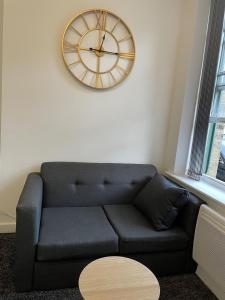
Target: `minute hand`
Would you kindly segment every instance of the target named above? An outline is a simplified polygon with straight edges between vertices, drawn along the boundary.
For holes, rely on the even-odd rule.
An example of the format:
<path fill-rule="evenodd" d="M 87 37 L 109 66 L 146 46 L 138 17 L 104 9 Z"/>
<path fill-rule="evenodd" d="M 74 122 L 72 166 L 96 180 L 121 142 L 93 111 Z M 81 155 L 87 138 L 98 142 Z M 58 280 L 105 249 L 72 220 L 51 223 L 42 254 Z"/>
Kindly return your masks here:
<path fill-rule="evenodd" d="M 128 52 L 113 52 L 104 50 L 100 50 L 93 48 L 88 48 L 92 51 L 95 51 L 108 54 L 112 55 L 116 55 L 122 57 L 120 58 L 134 59 L 134 53 L 130 52 L 126 53 Z"/>

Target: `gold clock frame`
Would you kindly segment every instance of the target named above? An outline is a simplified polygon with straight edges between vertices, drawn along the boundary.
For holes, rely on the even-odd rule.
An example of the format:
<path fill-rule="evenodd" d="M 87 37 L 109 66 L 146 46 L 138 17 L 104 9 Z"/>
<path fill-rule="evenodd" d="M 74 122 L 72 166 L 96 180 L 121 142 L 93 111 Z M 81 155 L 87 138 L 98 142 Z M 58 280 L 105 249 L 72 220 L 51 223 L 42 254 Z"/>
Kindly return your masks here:
<path fill-rule="evenodd" d="M 82 10 L 70 19 L 70 20 L 67 24 L 63 32 L 62 38 L 61 41 L 61 52 L 64 63 L 67 69 L 73 77 L 74 78 L 79 82 L 88 87 L 92 89 L 99 90 L 105 90 L 116 87 L 117 86 L 125 80 L 128 76 L 133 68 L 135 62 L 136 52 L 136 48 L 134 38 L 132 33 L 129 27 L 119 16 L 112 12 L 106 9 L 94 8 L 95 9 L 90 9 Z M 73 73 L 69 67 L 64 55 L 64 41 L 65 35 L 67 31 L 73 22 L 79 17 L 86 13 L 91 12 L 100 12 L 104 12 L 111 15 L 117 19 L 117 23 L 121 22 L 126 28 L 129 34 L 130 39 L 132 40 L 133 46 L 133 54 L 134 52 L 133 62 L 129 67 L 127 70 L 122 68 L 118 66 L 124 74 L 124 76 L 114 84 L 113 85 L 104 87 L 105 86 L 99 87 L 93 86 L 88 84 L 84 82 L 80 79 Z M 83 61 L 80 56 L 80 55 L 79 51 L 77 51 L 80 61 L 87 70 L 93 73 L 98 74 L 103 74 L 108 73 L 110 72 L 113 79 L 114 81 L 115 79 L 111 72 L 116 66 L 119 60 L 119 55 L 115 63 L 110 70 L 108 70 L 104 72 L 96 72 L 90 69 Z M 119 43 L 113 33 L 105 29 L 104 31 L 109 33 L 113 38 L 116 42 L 119 51 L 120 47 Z M 87 30 L 81 37 L 79 44 L 87 33 L 88 33 L 92 30 L 97 30 L 95 29 L 90 29 L 88 25 L 86 23 Z M 116 23 L 114 26 L 117 25 Z"/>

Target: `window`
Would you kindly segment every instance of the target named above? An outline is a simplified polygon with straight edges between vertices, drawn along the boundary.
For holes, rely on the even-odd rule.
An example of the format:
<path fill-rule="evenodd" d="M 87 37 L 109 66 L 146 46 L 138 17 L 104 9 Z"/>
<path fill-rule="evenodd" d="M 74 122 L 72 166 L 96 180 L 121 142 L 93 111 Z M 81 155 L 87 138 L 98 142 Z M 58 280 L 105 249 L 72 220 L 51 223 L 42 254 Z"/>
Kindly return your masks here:
<path fill-rule="evenodd" d="M 222 36 L 221 46 L 220 51 L 220 55 L 216 77 L 214 95 L 209 118 L 209 122 L 207 138 L 204 158 L 203 171 L 207 175 L 225 182 L 225 27 L 224 25 Z"/>
<path fill-rule="evenodd" d="M 192 145 L 190 155 L 189 167 L 187 172 L 189 176 L 196 180 L 200 180 L 202 174 L 206 174 L 212 177 L 216 178 L 225 182 L 225 25 L 224 18 L 225 4 L 225 0 L 211 0 L 210 12 L 207 36 L 201 80 L 199 95 Z"/>

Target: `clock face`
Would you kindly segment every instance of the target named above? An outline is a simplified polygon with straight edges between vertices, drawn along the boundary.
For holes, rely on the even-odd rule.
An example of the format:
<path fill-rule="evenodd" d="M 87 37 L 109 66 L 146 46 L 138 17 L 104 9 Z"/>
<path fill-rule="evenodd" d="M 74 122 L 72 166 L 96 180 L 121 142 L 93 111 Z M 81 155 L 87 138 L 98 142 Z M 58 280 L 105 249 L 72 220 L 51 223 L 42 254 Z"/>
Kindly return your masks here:
<path fill-rule="evenodd" d="M 113 87 L 125 79 L 131 70 L 134 63 L 135 55 L 135 46 L 132 34 L 126 24 L 118 17 L 114 14 L 108 11 L 99 9 L 90 9 L 79 14 L 68 24 L 63 35 L 62 44 L 62 50 L 64 62 L 71 73 L 74 77 L 84 84 L 93 88 L 102 89 Z"/>

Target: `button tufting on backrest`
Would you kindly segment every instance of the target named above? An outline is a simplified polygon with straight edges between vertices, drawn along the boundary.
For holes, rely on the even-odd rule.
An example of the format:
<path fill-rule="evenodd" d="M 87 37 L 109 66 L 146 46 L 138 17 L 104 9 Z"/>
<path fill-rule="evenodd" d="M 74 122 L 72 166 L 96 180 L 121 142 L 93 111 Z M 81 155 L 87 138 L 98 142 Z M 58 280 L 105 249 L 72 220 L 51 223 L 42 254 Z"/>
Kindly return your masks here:
<path fill-rule="evenodd" d="M 76 180 L 74 184 L 76 185 L 80 185 L 85 184 L 79 180 Z"/>
<path fill-rule="evenodd" d="M 150 165 L 132 164 L 79 163 L 66 162 L 55 162 L 51 163 L 44 163 L 41 168 L 41 174 L 44 184 L 44 190 L 43 207 L 49 207 L 90 206 L 114 204 L 122 203 L 123 204 L 131 203 L 137 192 L 137 188 L 146 182 L 149 177 L 153 177 L 156 172 L 156 168 Z"/>
<path fill-rule="evenodd" d="M 131 185 L 135 185 L 139 182 L 136 181 L 133 181 L 132 180 Z"/>
<path fill-rule="evenodd" d="M 103 183 L 105 185 L 110 184 L 110 183 L 106 178 Z"/>

